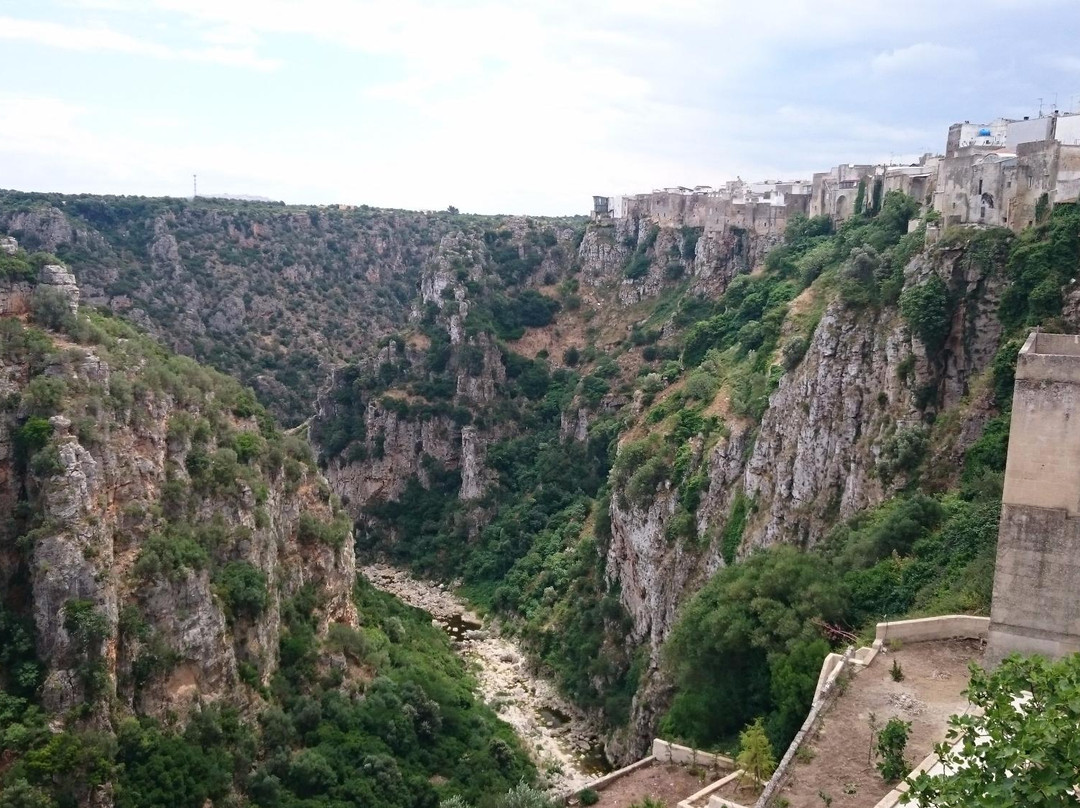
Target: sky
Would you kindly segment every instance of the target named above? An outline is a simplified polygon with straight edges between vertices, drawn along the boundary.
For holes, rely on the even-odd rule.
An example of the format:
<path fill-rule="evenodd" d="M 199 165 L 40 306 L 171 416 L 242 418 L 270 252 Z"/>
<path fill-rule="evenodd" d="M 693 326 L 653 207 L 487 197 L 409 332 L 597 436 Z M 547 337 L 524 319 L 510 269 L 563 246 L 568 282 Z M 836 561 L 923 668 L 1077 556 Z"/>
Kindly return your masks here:
<path fill-rule="evenodd" d="M 676 185 L 718 185 L 737 176 L 747 180 L 804 178 L 842 162 L 911 161 L 925 151 L 941 152 L 950 122 L 1036 115 L 1042 109 L 1080 110 L 1080 4 L 1073 0 L 758 0 L 618 0 L 380 0 L 0 0 L 0 187 L 20 190 L 190 196 L 195 173 L 200 195 L 245 194 L 302 204 L 346 203 L 417 209 L 457 207 L 464 212 L 556 215 L 588 212 L 592 194 L 620 195 Z"/>

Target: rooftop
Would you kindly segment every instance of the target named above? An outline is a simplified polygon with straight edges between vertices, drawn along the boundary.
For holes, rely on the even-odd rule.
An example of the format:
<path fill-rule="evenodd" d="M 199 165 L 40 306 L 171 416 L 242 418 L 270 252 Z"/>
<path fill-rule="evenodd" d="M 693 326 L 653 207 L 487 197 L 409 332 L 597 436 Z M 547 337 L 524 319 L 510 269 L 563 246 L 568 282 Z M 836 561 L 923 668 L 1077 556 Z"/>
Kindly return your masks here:
<path fill-rule="evenodd" d="M 1057 334 L 1038 332 L 1032 332 L 1021 351 L 1022 354 L 1034 354 L 1064 356 L 1080 356 L 1080 335 Z"/>

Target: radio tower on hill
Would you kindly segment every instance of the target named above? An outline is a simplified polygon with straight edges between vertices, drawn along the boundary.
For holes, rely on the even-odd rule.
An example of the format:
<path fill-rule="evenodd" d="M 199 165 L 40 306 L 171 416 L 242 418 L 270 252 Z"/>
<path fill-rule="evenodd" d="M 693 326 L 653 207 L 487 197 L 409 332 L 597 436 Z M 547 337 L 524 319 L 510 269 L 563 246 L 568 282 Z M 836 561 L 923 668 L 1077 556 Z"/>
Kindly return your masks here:
<path fill-rule="evenodd" d="M 193 199 L 197 198 L 197 174 L 193 174 Z"/>

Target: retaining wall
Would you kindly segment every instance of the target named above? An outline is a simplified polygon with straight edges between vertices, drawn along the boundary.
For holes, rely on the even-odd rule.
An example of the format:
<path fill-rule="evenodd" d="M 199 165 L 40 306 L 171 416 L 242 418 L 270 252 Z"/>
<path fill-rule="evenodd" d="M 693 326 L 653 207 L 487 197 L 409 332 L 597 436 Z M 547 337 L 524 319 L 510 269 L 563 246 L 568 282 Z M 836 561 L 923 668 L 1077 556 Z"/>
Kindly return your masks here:
<path fill-rule="evenodd" d="M 820 695 L 812 705 L 807 717 L 788 748 L 762 793 L 755 804 L 754 808 L 765 808 L 782 784 L 788 769 L 792 765 L 797 751 L 807 737 L 813 734 L 825 712 L 841 689 L 835 685 L 839 677 L 853 665 L 854 648 L 849 648 L 838 663 L 833 665 Z"/>
<path fill-rule="evenodd" d="M 590 789 L 594 791 L 601 791 L 617 780 L 632 772 L 650 765 L 656 761 L 655 756 L 648 756 L 629 765 L 604 775 L 596 780 L 587 784 L 582 790 Z"/>
<path fill-rule="evenodd" d="M 793 740 L 754 808 L 764 808 L 780 787 L 799 747 L 814 730 L 838 692 L 835 682 L 844 672 L 864 668 L 873 661 L 885 642 L 898 639 L 907 642 L 945 640 L 957 638 L 985 640 L 988 635 L 990 618 L 965 615 L 948 615 L 936 617 L 877 623 L 874 645 L 856 649 L 850 646 L 842 657 L 835 653 L 829 654 L 823 662 L 813 703 L 806 720 Z"/>
<path fill-rule="evenodd" d="M 986 639 L 988 635 L 990 618 L 965 615 L 948 615 L 936 617 L 878 623 L 876 631 L 876 641 L 882 641 L 899 639 L 908 642 L 951 639 L 956 638 Z"/>
<path fill-rule="evenodd" d="M 695 808 L 699 802 L 732 781 L 737 779 L 744 774 L 741 769 L 737 769 L 719 780 L 712 783 L 677 804 L 677 808 Z M 709 808 L 715 808 L 715 801 L 728 802 L 721 797 L 713 796 L 708 803 Z M 741 805 L 737 808 L 743 808 Z"/>
<path fill-rule="evenodd" d="M 732 769 L 736 767 L 734 760 L 725 756 L 705 752 L 680 745 L 667 742 L 660 739 L 653 740 L 652 755 L 658 762 L 693 765 L 716 769 Z"/>

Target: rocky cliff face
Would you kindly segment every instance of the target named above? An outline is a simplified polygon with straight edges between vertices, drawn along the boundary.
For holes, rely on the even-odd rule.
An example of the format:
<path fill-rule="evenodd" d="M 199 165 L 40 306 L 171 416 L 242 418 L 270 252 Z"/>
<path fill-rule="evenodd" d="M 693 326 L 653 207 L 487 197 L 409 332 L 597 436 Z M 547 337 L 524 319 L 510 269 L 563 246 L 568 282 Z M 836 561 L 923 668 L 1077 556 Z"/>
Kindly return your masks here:
<path fill-rule="evenodd" d="M 629 217 L 614 220 L 604 225 L 588 227 L 578 251 L 582 283 L 588 287 L 599 288 L 615 285 L 617 302 L 624 307 L 657 297 L 674 282 L 686 278 L 693 293 L 711 296 L 719 296 L 736 275 L 750 272 L 761 262 L 768 251 L 779 242 L 778 237 L 763 237 L 740 229 L 704 230 L 697 228 L 658 227 L 651 219 Z M 639 256 L 645 261 L 635 271 L 632 264 Z"/>
<path fill-rule="evenodd" d="M 46 266 L 35 283 L 0 282 L 5 339 L 0 364 L 3 393 L 9 405 L 0 421 L 0 499 L 16 517 L 5 527 L 7 549 L 0 560 L 0 575 L 9 608 L 30 610 L 36 630 L 38 655 L 47 672 L 42 691 L 42 706 L 58 715 L 86 702 L 101 706 L 96 719 L 106 726 L 109 713 L 102 698 L 113 693 L 130 711 L 153 716 L 182 715 L 197 701 L 245 702 L 258 697 L 240 681 L 264 685 L 277 668 L 282 604 L 306 587 L 318 598 L 321 629 L 333 622 L 356 623 L 351 594 L 356 570 L 348 526 L 339 524 L 337 539 L 326 541 L 335 514 L 328 486 L 305 461 L 303 446 L 283 439 L 231 382 L 190 362 L 161 358 L 147 340 L 101 320 L 75 319 L 71 335 L 40 329 L 31 311 L 42 291 L 58 295 L 76 314 L 79 294 L 72 275 L 62 266 Z M 231 572 L 246 575 L 248 594 L 232 588 Z"/>
<path fill-rule="evenodd" d="M 954 477 L 964 450 L 980 433 L 990 410 L 985 389 L 972 390 L 976 378 L 988 368 L 1002 334 L 995 310 L 1006 282 L 1001 261 L 977 261 L 960 246 L 919 255 L 906 269 L 907 286 L 925 283 L 932 275 L 942 279 L 955 303 L 943 349 L 932 358 L 895 308 L 851 308 L 837 298 L 826 307 L 799 365 L 781 376 L 759 426 L 736 417 L 726 420 L 727 431 L 703 461 L 709 485 L 696 512 L 696 532 L 703 542 L 691 547 L 669 540 L 667 526 L 676 511 L 673 492 L 662 493 L 648 509 L 622 507 L 616 490 L 611 509 L 612 539 L 607 555 L 607 571 L 633 621 L 633 637 L 650 648 L 650 665 L 628 734 L 617 738 L 617 749 L 641 750 L 655 728 L 658 697 L 662 703 L 664 688 L 658 654 L 674 622 L 679 605 L 724 563 L 720 540 L 737 498 L 743 498 L 749 510 L 737 552 L 740 557 L 760 547 L 785 542 L 807 547 L 819 541 L 834 524 L 885 500 L 906 483 L 906 473 L 895 463 L 898 441 L 908 436 L 919 452 L 949 459 Z M 932 433 L 933 416 L 961 402 L 968 402 L 962 431 Z"/>
<path fill-rule="evenodd" d="M 377 353 L 339 372 L 319 401 L 313 427 L 315 440 L 325 447 L 335 426 L 358 417 L 357 409 L 363 407 L 363 425 L 352 429 L 354 438 L 327 458 L 326 473 L 334 489 L 358 519 L 368 505 L 398 499 L 411 478 L 428 486 L 432 467 L 460 473 L 459 498 L 465 501 L 480 500 L 492 476 L 484 464 L 488 445 L 508 434 L 507 426 L 491 415 L 506 392 L 507 369 L 501 348 L 491 334 L 469 324 L 470 313 L 480 309 L 483 317 L 505 317 L 498 308 L 493 310 L 484 281 L 501 266 L 512 268 L 522 286 L 550 285 L 567 274 L 573 229 L 545 229 L 544 250 L 536 249 L 538 231 L 521 220 L 511 220 L 496 238 L 470 231 L 446 234 L 430 259 L 422 266 L 417 303 L 411 314 L 412 335 L 397 334 Z M 511 306 L 503 296 L 494 306 Z"/>
<path fill-rule="evenodd" d="M 914 241 L 890 298 L 850 305 L 838 296 L 858 239 L 808 227 L 803 248 L 746 232 L 663 227 L 641 217 L 583 226 L 581 222 L 154 201 L 141 209 L 35 200 L 29 210 L 13 209 L 0 194 L 0 218 L 40 246 L 70 255 L 88 300 L 107 305 L 196 356 L 211 356 L 284 406 L 298 422 L 320 387 L 310 432 L 332 488 L 353 516 L 374 527 L 371 505 L 402 500 L 414 480 L 426 488 L 422 531 L 425 557 L 458 559 L 451 576 L 478 569 L 493 603 L 527 623 L 546 654 L 573 617 L 574 665 L 619 643 L 641 647 L 642 675 L 628 726 L 611 747 L 621 760 L 641 752 L 666 706 L 659 654 L 683 603 L 720 567 L 774 543 L 814 546 L 836 522 L 882 502 L 906 484 L 911 465 L 928 456 L 947 478 L 991 412 L 982 378 L 1000 341 L 1001 261 L 978 257 L 961 241 L 925 252 Z M 311 580 L 327 592 L 323 622 L 348 619 L 349 550 L 297 539 L 305 511 L 330 525 L 333 510 L 313 471 L 289 480 L 283 469 L 224 494 L 206 487 L 205 458 L 237 449 L 236 436 L 262 429 L 243 406 L 211 419 L 206 403 L 138 381 L 112 348 L 56 343 L 83 353 L 32 371 L 30 359 L 6 367 L 8 391 L 22 394 L 34 374 L 129 404 L 103 411 L 113 450 L 87 438 L 84 411 L 47 410 L 56 461 L 19 468 L 9 439 L 5 496 L 41 506 L 41 559 L 26 562 L 45 601 L 71 589 L 105 616 L 109 637 L 100 650 L 126 704 L 159 713 L 182 696 L 225 693 L 242 675 L 264 681 L 272 670 L 282 603 Z M 138 577 L 143 546 L 168 530 L 171 491 L 200 486 L 199 523 L 219 512 L 234 531 L 204 548 L 208 559 L 148 584 Z M 647 497 L 626 497 L 615 479 L 608 513 L 595 513 L 614 446 L 650 440 L 667 466 L 647 480 Z M 68 628 L 63 604 L 52 603 L 41 623 L 59 705 L 80 685 L 86 650 Z M 949 315 L 940 344 L 924 345 L 898 310 L 896 292 L 924 285 L 933 277 L 945 285 Z M 270 596 L 258 616 L 240 615 L 225 602 L 222 571 L 230 564 L 248 564 L 266 579 Z M 35 285 L 9 283 L 0 298 L 11 314 L 26 315 L 43 280 L 65 301 L 73 289 L 64 277 L 45 272 Z M 573 685 L 597 705 L 625 672 L 613 665 Z M 734 407 L 736 376 L 753 367 L 764 413 Z M 149 630 L 123 633 L 124 606 L 136 606 Z M 777 245 L 796 255 L 788 265 L 764 258 Z M 179 419 L 209 420 L 210 430 L 171 425 Z M 26 406 L 8 424 L 17 430 L 32 415 Z M 152 656 L 170 659 L 167 676 L 149 663 Z M 536 485 L 513 488 L 508 469 Z M 389 530 L 389 544 L 421 540 Z M 695 334 L 703 349 L 687 359 Z"/>

